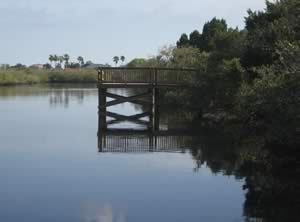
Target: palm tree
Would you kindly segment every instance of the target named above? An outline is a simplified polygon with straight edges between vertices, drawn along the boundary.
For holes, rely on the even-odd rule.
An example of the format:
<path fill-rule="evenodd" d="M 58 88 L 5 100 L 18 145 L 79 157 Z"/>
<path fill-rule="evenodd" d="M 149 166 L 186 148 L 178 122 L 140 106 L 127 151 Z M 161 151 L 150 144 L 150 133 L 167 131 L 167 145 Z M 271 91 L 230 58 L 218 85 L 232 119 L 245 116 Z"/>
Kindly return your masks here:
<path fill-rule="evenodd" d="M 69 63 L 70 57 L 68 54 L 64 54 L 63 58 L 65 62 L 65 68 L 68 67 Z"/>
<path fill-rule="evenodd" d="M 120 59 L 122 61 L 122 65 L 123 64 L 125 60 L 125 56 L 121 56 Z"/>
<path fill-rule="evenodd" d="M 63 56 L 59 56 L 58 59 L 58 60 L 61 67 L 63 60 L 64 62 L 64 57 Z"/>
<path fill-rule="evenodd" d="M 55 68 L 57 65 L 58 60 L 58 56 L 56 54 L 53 56 L 54 66 Z"/>
<path fill-rule="evenodd" d="M 81 56 L 80 55 L 77 59 L 81 67 L 82 66 L 84 65 L 84 58 Z"/>
<path fill-rule="evenodd" d="M 49 60 L 52 68 L 52 64 L 54 60 L 54 56 L 53 55 L 49 55 Z"/>
<path fill-rule="evenodd" d="M 113 60 L 116 64 L 117 65 L 120 59 L 118 56 L 115 56 L 114 55 Z"/>

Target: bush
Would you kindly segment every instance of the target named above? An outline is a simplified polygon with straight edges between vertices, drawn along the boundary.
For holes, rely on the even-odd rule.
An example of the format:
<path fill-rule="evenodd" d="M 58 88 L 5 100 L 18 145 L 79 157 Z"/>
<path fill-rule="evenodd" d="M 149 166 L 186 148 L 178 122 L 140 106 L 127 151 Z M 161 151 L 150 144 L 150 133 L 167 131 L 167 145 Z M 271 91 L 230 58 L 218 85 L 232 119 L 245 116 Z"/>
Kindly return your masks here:
<path fill-rule="evenodd" d="M 265 135 L 266 141 L 275 141 L 286 144 L 297 142 L 297 130 L 300 125 L 300 73 L 298 72 L 288 75 L 282 74 L 276 76 L 270 68 L 266 68 L 260 70 L 261 78 L 256 80 L 251 84 L 244 83 L 241 87 L 237 96 L 236 105 L 236 110 L 239 116 L 244 122 L 248 128 L 252 130 L 255 134 Z"/>
<path fill-rule="evenodd" d="M 97 72 L 94 70 L 73 70 L 55 71 L 56 70 L 49 72 L 49 76 L 48 81 L 51 82 L 55 83 L 55 82 L 59 83 L 60 82 L 68 82 L 77 83 L 75 82 L 82 83 L 93 83 L 97 81 Z"/>

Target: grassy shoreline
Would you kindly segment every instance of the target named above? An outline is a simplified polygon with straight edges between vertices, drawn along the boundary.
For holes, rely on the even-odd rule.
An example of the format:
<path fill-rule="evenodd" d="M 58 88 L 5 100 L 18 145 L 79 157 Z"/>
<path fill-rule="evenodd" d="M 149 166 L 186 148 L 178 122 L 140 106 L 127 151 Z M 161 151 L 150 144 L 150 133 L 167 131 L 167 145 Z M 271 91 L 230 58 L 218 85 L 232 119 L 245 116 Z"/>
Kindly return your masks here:
<path fill-rule="evenodd" d="M 28 69 L 16 69 L 0 70 L 0 86 L 26 85 L 38 84 L 43 83 L 97 83 L 97 74 L 96 70 L 90 69 L 78 69 L 71 70 L 73 69 L 63 70 L 44 70 L 32 69 L 26 68 Z"/>

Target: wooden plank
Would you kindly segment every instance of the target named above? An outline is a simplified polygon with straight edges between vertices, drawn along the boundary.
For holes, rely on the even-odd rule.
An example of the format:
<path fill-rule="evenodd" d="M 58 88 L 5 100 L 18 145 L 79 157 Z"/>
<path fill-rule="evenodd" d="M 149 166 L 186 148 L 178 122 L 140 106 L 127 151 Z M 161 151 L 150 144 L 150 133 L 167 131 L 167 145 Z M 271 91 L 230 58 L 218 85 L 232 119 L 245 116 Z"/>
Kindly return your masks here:
<path fill-rule="evenodd" d="M 98 83 L 98 88 L 121 88 L 119 89 L 126 88 L 146 88 L 144 89 L 151 88 L 192 88 L 197 88 L 196 86 L 188 85 L 189 84 L 166 83 L 159 83 L 158 81 L 157 85 L 146 83 L 114 83 L 105 82 L 101 83 Z"/>
<path fill-rule="evenodd" d="M 150 116 L 152 114 L 149 112 L 145 112 L 143 113 L 137 114 L 129 116 L 130 118 L 134 119 L 138 119 Z"/>
<path fill-rule="evenodd" d="M 168 71 L 190 71 L 197 72 L 201 71 L 201 70 L 193 68 L 174 68 L 152 67 L 100 67 L 97 69 L 102 70 L 133 70 L 155 70 L 155 69 L 159 71 L 161 70 Z"/>
<path fill-rule="evenodd" d="M 116 119 L 127 120 L 134 119 L 138 119 L 149 116 L 150 114 L 150 112 L 146 112 L 138 114 L 128 116 L 120 114 L 119 114 L 112 112 L 107 111 L 106 113 L 107 117 L 111 117 Z"/>
<path fill-rule="evenodd" d="M 149 122 L 144 120 L 140 120 L 140 118 L 146 117 L 150 115 L 150 113 L 148 112 L 146 112 L 134 115 L 128 116 L 107 111 L 106 114 L 107 117 L 110 117 L 116 119 L 114 120 L 108 121 L 107 124 L 114 124 L 119 123 L 123 121 L 128 121 L 136 123 L 136 124 L 149 125 Z"/>
<path fill-rule="evenodd" d="M 127 120 L 127 121 L 137 124 L 141 125 L 146 126 L 148 127 L 150 123 L 147 121 L 136 119 L 138 120 Z M 124 120 L 115 120 L 117 119 L 113 120 L 107 121 L 107 125 L 119 124 L 120 123 L 124 122 Z"/>
<path fill-rule="evenodd" d="M 138 100 L 141 98 L 150 96 L 152 94 L 146 93 L 145 93 L 128 97 L 118 95 L 109 93 L 105 93 L 107 94 L 105 95 L 111 98 L 113 97 L 116 99 L 105 104 L 107 108 L 108 107 L 116 105 L 127 102 L 129 102 L 141 105 L 149 105 L 149 103 L 152 104 L 148 101 L 142 100 Z"/>
<path fill-rule="evenodd" d="M 130 136 L 134 135 L 147 136 L 151 135 L 156 136 L 184 136 L 188 137 L 195 136 L 199 137 L 199 131 L 186 129 L 170 130 L 154 130 L 156 131 L 147 130 L 125 129 L 106 129 L 103 133 L 104 135 L 121 136 Z"/>

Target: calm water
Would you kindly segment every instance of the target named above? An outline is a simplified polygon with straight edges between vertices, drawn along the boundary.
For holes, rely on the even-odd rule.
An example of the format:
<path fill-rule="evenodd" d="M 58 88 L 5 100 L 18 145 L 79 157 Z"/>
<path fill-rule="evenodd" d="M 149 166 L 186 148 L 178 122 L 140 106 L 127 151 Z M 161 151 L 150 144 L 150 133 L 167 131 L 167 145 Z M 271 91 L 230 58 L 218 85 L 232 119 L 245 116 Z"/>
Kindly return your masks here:
<path fill-rule="evenodd" d="M 20 87 L 0 88 L 0 221 L 7 222 L 73 221 L 92 222 L 123 222 L 160 221 L 164 222 L 185 221 L 237 222 L 245 220 L 244 215 L 245 191 L 243 187 L 245 180 L 235 174 L 230 164 L 234 158 L 228 152 L 228 147 L 214 135 L 203 137 L 180 139 L 180 152 L 128 152 L 102 153 L 98 152 L 98 117 L 97 113 L 98 99 L 97 89 L 93 86 L 24 86 Z M 113 111 L 117 111 L 125 114 L 141 112 L 141 107 L 126 104 L 115 107 Z M 164 117 L 161 121 L 163 127 L 167 128 L 171 121 Z M 139 127 L 133 124 L 124 123 L 114 127 Z M 131 92 L 119 91 L 120 95 Z M 165 112 L 162 116 L 169 116 Z"/>

